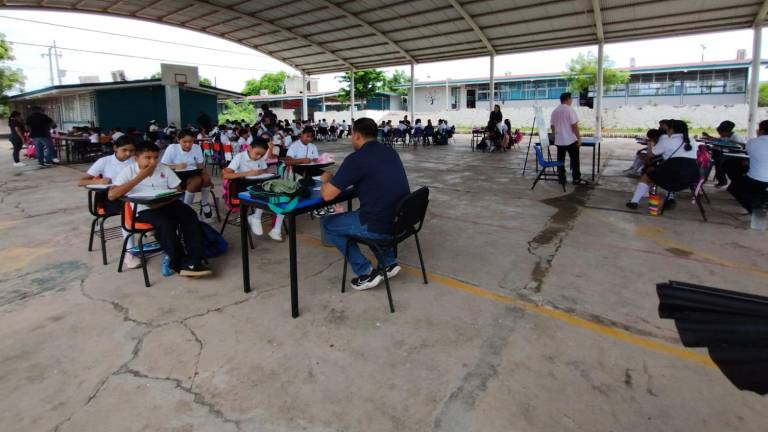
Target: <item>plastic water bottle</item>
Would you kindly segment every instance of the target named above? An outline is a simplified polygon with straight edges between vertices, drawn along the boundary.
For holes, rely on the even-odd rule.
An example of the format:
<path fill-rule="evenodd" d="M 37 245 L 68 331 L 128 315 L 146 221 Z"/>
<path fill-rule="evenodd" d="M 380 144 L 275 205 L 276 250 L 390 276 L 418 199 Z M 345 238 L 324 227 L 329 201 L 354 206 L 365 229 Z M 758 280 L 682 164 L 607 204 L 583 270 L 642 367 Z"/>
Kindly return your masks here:
<path fill-rule="evenodd" d="M 755 230 L 764 231 L 768 226 L 768 209 L 764 206 L 757 206 L 752 210 L 750 229 Z"/>
<path fill-rule="evenodd" d="M 659 216 L 659 211 L 661 204 L 661 198 L 658 194 L 656 185 L 653 185 L 649 192 L 649 197 L 648 214 L 654 216 Z"/>
<path fill-rule="evenodd" d="M 175 273 L 170 267 L 170 258 L 166 255 L 164 255 L 163 258 L 162 264 L 162 268 L 161 272 L 163 276 L 167 277 L 171 276 Z"/>

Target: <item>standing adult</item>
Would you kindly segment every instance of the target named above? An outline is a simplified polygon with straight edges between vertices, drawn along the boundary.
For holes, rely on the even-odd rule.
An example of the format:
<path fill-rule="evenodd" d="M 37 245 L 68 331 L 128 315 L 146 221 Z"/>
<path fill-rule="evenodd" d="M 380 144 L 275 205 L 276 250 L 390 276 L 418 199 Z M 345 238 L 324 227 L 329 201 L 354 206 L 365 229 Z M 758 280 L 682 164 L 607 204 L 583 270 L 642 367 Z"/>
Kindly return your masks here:
<path fill-rule="evenodd" d="M 397 152 L 391 147 L 376 140 L 378 129 L 375 121 L 369 118 L 360 118 L 353 123 L 351 140 L 354 152 L 346 157 L 335 175 L 327 172 L 322 175 L 323 184 L 320 192 L 324 200 L 329 201 L 333 199 L 350 186 L 354 186 L 359 198 L 360 210 L 328 216 L 323 221 L 323 229 L 326 237 L 344 255 L 347 241 L 350 236 L 355 236 L 373 239 L 385 239 L 391 237 L 397 204 L 410 192 L 406 172 Z M 379 265 L 375 269 L 356 244 L 350 246 L 348 252 L 348 260 L 357 277 L 351 281 L 351 286 L 358 290 L 374 288 L 382 281 L 384 271 L 390 279 L 400 271 L 393 249 L 375 253 Z"/>
<path fill-rule="evenodd" d="M 24 126 L 21 117 L 21 113 L 17 111 L 13 111 L 10 115 L 9 119 L 10 141 L 13 147 L 13 166 L 19 168 L 27 165 L 20 161 L 20 152 L 23 145 L 24 135 Z"/>
<path fill-rule="evenodd" d="M 30 114 L 26 120 L 26 124 L 29 129 L 29 136 L 35 146 L 36 156 L 41 167 L 50 166 L 55 163 L 59 163 L 51 137 L 51 130 L 55 125 L 53 120 L 45 114 L 43 109 L 38 106 L 30 108 Z"/>
<path fill-rule="evenodd" d="M 503 115 L 501 111 L 500 106 L 496 103 L 493 110 L 490 114 L 489 121 L 489 126 L 496 126 L 498 129 L 503 123 Z"/>
<path fill-rule="evenodd" d="M 262 128 L 263 126 L 270 134 L 274 134 L 277 121 L 277 115 L 270 109 L 268 104 L 265 103 L 261 105 L 262 114 L 261 117 Z"/>
<path fill-rule="evenodd" d="M 579 120 L 576 112 L 572 107 L 572 98 L 571 93 L 567 92 L 561 94 L 560 99 L 561 104 L 553 110 L 551 117 L 551 127 L 555 137 L 554 142 L 557 149 L 557 161 L 565 163 L 566 152 L 570 160 L 573 183 L 575 185 L 585 185 L 589 183 L 581 178 L 580 167 L 580 157 L 579 153 L 581 142 L 581 138 L 579 126 Z M 564 164 L 557 169 L 561 183 L 565 185 L 566 179 L 566 174 Z"/>
<path fill-rule="evenodd" d="M 197 118 L 196 121 L 199 128 L 205 129 L 205 131 L 211 131 L 213 128 L 213 121 L 211 117 L 206 113 L 200 110 L 200 114 Z"/>

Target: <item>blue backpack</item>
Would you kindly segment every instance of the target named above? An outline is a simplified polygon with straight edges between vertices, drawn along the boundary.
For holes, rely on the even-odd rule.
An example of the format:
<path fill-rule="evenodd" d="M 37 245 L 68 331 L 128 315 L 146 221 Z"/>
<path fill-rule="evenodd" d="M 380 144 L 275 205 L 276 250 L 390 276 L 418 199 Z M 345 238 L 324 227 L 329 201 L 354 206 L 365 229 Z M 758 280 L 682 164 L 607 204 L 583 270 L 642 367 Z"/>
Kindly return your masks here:
<path fill-rule="evenodd" d="M 212 227 L 208 224 L 201 221 L 200 226 L 202 234 L 202 240 L 203 258 L 214 258 L 223 255 L 228 250 L 228 244 L 224 238 Z"/>

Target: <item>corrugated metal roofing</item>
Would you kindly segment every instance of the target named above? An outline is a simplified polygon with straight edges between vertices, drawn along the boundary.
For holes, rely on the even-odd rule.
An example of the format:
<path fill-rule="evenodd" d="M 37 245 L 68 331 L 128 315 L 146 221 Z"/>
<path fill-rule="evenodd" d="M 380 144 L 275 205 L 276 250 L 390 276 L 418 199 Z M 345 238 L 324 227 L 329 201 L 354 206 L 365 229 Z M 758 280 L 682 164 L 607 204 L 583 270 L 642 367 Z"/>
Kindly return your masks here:
<path fill-rule="evenodd" d="M 768 4 L 763 0 L 329 0 L 1 0 L 2 7 L 22 9 L 49 9 L 86 12 L 136 18 L 190 29 L 226 39 L 265 53 L 307 74 L 315 74 L 475 57 L 597 44 L 601 39 L 608 43 L 623 41 L 749 28 L 756 23 L 763 25 Z"/>

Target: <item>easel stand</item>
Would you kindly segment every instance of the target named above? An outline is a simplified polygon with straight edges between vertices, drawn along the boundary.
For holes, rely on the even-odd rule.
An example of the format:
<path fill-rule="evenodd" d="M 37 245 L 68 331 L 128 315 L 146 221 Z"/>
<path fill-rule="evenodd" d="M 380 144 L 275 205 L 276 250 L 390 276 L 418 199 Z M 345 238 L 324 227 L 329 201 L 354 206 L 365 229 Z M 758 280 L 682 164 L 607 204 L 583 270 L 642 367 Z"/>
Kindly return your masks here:
<path fill-rule="evenodd" d="M 526 153 L 523 170 L 522 172 L 522 176 L 524 176 L 527 168 L 527 164 L 530 153 L 532 142 L 532 138 L 536 125 L 536 115 L 535 113 L 529 137 L 528 147 Z M 536 164 L 536 172 L 538 172 L 538 168 Z"/>

